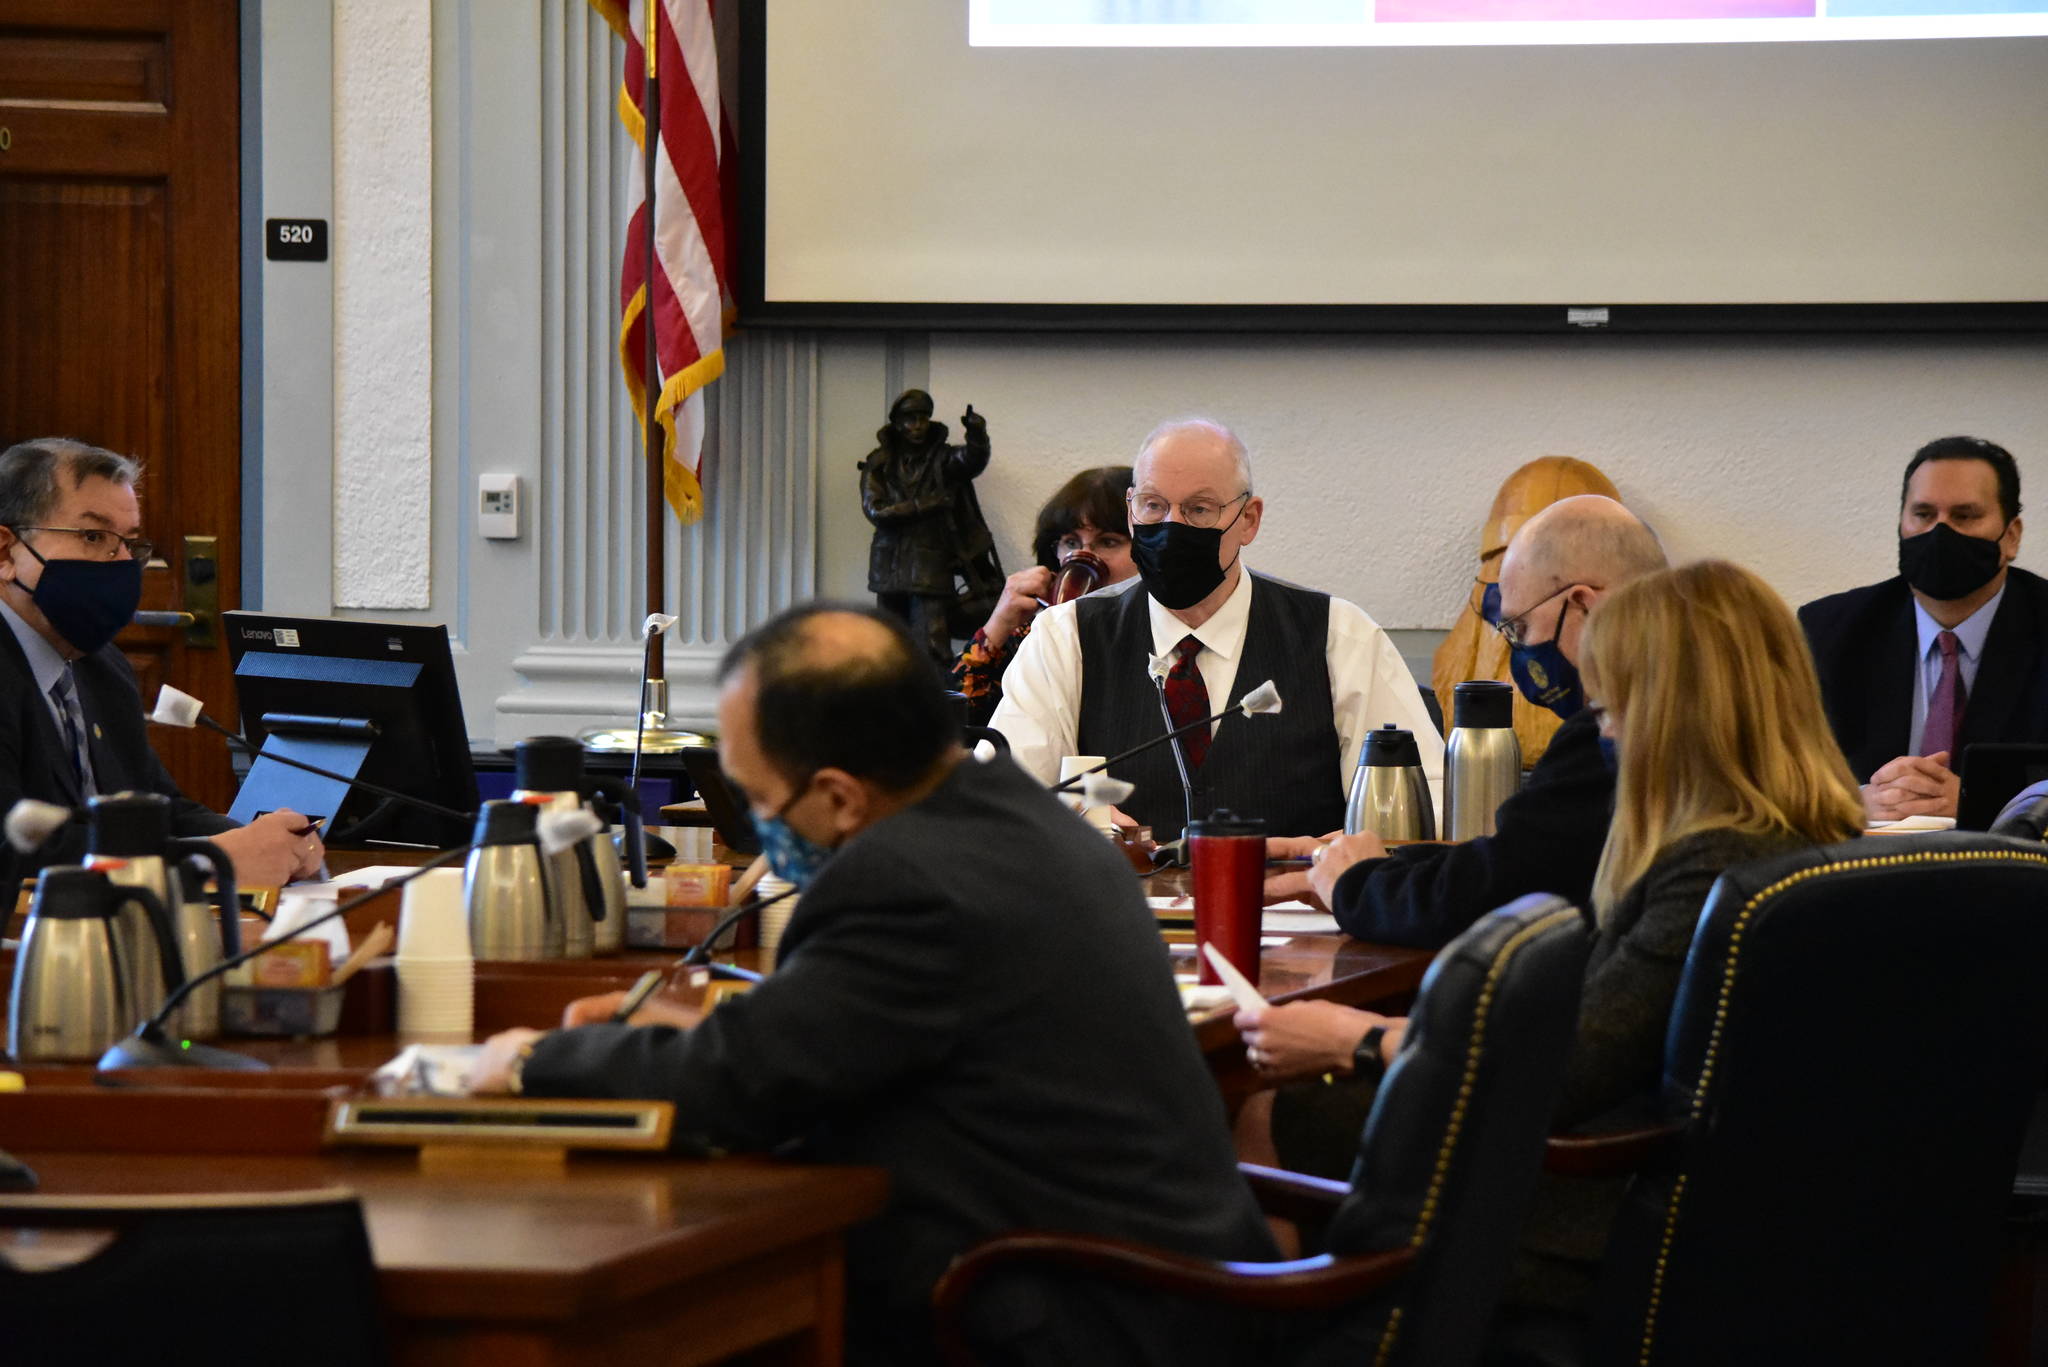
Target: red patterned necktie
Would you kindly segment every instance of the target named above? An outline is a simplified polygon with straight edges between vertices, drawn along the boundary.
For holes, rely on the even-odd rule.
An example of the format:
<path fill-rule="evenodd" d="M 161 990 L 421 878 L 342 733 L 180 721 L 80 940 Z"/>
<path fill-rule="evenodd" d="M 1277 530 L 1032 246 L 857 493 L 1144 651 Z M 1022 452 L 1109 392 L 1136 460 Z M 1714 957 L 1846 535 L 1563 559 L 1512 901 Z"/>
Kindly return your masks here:
<path fill-rule="evenodd" d="M 1941 671 L 1935 688 L 1929 700 L 1921 750 L 1924 756 L 1948 751 L 1951 756 L 1949 767 L 1956 768 L 1954 750 L 1967 700 L 1967 694 L 1961 675 L 1958 638 L 1951 630 L 1938 633 L 1937 642 L 1941 657 Z"/>
<path fill-rule="evenodd" d="M 1176 648 L 1176 659 L 1164 682 L 1164 691 L 1174 729 L 1186 726 L 1210 715 L 1209 698 L 1204 680 L 1195 663 L 1202 644 L 1194 635 L 1188 635 Z M 1211 734 L 1205 726 L 1180 738 L 1190 771 L 1200 768 L 1210 748 Z"/>

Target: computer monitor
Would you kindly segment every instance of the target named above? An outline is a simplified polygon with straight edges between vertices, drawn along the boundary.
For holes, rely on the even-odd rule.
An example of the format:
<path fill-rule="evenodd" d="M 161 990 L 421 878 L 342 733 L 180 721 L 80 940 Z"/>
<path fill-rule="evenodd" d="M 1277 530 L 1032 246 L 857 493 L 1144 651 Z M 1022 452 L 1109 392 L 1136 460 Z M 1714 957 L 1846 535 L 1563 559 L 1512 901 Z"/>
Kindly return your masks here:
<path fill-rule="evenodd" d="M 2048 745 L 2018 742 L 1981 742 L 1965 747 L 1962 759 L 1957 820 L 1958 829 L 1987 831 L 2006 805 L 2023 789 L 2048 778 Z"/>
<path fill-rule="evenodd" d="M 458 812 L 474 813 L 480 801 L 445 627 L 230 611 L 224 615 L 243 734 L 250 744 L 395 790 Z M 446 848 L 470 839 L 471 821 L 424 811 L 258 757 L 229 815 L 245 823 L 264 811 L 288 807 L 312 818 L 324 818 L 323 837 L 341 846 L 387 841 Z"/>

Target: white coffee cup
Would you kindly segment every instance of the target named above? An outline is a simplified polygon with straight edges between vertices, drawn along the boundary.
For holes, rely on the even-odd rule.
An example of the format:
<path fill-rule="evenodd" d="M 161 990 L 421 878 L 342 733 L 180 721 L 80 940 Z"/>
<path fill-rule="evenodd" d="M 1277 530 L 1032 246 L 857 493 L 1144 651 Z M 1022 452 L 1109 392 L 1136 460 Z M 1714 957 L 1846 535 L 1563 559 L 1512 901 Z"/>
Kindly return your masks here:
<path fill-rule="evenodd" d="M 1061 801 L 1091 825 L 1107 830 L 1114 826 L 1107 807 L 1087 808 L 1082 793 L 1077 790 L 1059 794 Z M 1065 782 L 1102 764 L 1107 757 L 1096 755 L 1069 755 L 1061 758 L 1058 782 Z"/>

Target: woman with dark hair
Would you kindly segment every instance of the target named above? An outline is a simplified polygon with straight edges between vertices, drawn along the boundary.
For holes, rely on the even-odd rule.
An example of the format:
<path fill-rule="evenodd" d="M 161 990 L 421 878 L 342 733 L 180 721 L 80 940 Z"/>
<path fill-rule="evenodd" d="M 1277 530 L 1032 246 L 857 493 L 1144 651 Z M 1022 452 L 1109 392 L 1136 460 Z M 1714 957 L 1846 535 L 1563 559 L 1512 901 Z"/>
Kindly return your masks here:
<path fill-rule="evenodd" d="M 985 724 L 1000 698 L 1000 679 L 1034 616 L 1050 597 L 1056 571 L 1077 552 L 1090 552 L 1106 565 L 1104 584 L 1120 583 L 1137 575 L 1131 554 L 1125 495 L 1133 483 L 1132 466 L 1122 465 L 1087 469 L 1070 478 L 1039 510 L 1032 545 L 1036 564 L 1008 576 L 996 609 L 956 661 L 950 685 L 967 698 L 971 722 Z"/>

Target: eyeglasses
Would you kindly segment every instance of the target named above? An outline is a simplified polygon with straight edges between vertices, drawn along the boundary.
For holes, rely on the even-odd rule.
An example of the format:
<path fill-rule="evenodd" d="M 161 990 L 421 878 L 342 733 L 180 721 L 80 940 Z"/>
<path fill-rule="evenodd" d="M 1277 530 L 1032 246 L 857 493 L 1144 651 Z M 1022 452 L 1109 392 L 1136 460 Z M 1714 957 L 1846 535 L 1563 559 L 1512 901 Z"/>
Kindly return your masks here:
<path fill-rule="evenodd" d="M 1564 585 L 1523 612 L 1512 617 L 1505 617 L 1494 624 L 1495 628 L 1513 649 L 1526 645 L 1529 618 L 1538 610 L 1561 595 L 1567 593 L 1582 584 L 1575 582 Z M 1562 608 L 1559 615 L 1559 628 L 1561 629 L 1564 613 Z"/>
<path fill-rule="evenodd" d="M 155 545 L 150 539 L 135 537 L 123 537 L 107 530 L 69 527 L 43 526 L 14 526 L 9 528 L 18 536 L 25 532 L 51 532 L 62 533 L 77 537 L 89 553 L 88 558 L 117 559 L 120 548 L 125 547 L 132 559 L 147 562 L 154 553 Z"/>
<path fill-rule="evenodd" d="M 1176 504 L 1156 494 L 1140 494 L 1134 491 L 1126 494 L 1132 523 L 1136 525 L 1153 525 L 1165 521 L 1177 507 L 1182 522 L 1189 526 L 1202 529 L 1215 527 L 1226 509 L 1251 498 L 1251 491 L 1247 490 L 1234 498 L 1220 502 L 1208 498 L 1198 497 Z"/>

